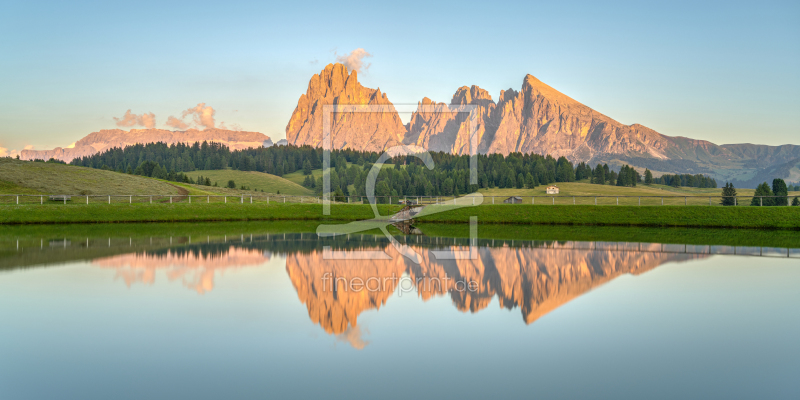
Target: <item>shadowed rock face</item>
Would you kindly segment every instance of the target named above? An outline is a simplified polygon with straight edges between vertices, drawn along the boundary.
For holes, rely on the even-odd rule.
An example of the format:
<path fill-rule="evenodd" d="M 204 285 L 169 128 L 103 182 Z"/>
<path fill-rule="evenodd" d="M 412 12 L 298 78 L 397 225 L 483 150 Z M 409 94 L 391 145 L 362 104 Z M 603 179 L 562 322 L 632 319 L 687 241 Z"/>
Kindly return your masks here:
<path fill-rule="evenodd" d="M 26 160 L 55 158 L 69 163 L 72 159 L 92 155 L 115 147 L 122 148 L 130 145 L 163 142 L 167 144 L 204 142 L 203 141 L 220 143 L 234 149 L 243 149 L 268 145 L 271 141 L 269 137 L 261 133 L 210 128 L 203 130 L 190 129 L 185 131 L 173 131 L 161 129 L 132 129 L 128 131 L 118 129 L 104 130 L 92 133 L 75 143 L 74 148 L 58 148 L 51 150 L 22 150 L 20 158 Z"/>
<path fill-rule="evenodd" d="M 487 307 L 493 297 L 497 297 L 500 306 L 508 309 L 519 308 L 525 323 L 529 324 L 584 293 L 623 274 L 641 274 L 667 262 L 684 261 L 706 257 L 701 255 L 625 251 L 571 250 L 531 248 L 479 248 L 477 260 L 436 260 L 428 249 L 412 247 L 423 259 L 418 266 L 395 253 L 392 247 L 385 247 L 385 251 L 393 256 L 393 260 L 325 260 L 321 251 L 287 256 L 286 269 L 301 302 L 307 306 L 310 319 L 330 334 L 343 334 L 357 326 L 357 318 L 362 312 L 383 306 L 399 285 L 413 283 L 416 294 L 424 300 L 439 296 L 449 295 L 457 309 L 464 312 L 477 312 Z M 373 278 L 370 289 L 352 290 L 346 286 L 356 277 L 366 284 Z M 476 282 L 475 290 L 464 290 L 464 284 Z M 400 278 L 405 274 L 411 279 L 402 283 L 392 278 Z"/>
<path fill-rule="evenodd" d="M 399 145 L 405 133 L 405 129 L 394 107 L 382 91 L 363 87 L 357 80 L 357 71 L 348 74 L 345 66 L 339 63 L 326 65 L 325 69 L 311 78 L 306 94 L 301 95 L 286 128 L 286 137 L 289 143 L 300 146 L 307 145 L 322 147 L 323 119 L 323 106 L 328 105 L 363 105 L 376 106 L 384 112 L 351 112 L 332 114 L 331 119 L 332 148 L 337 149 L 347 148 L 365 151 L 381 151 L 389 147 Z"/>

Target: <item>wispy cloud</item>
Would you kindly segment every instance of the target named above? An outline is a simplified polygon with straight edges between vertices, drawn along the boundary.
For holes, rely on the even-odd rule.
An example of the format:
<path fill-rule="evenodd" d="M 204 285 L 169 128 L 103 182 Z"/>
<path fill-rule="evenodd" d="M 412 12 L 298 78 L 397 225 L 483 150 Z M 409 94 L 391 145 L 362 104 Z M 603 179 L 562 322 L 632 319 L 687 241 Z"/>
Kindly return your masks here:
<path fill-rule="evenodd" d="M 169 117 L 166 124 L 171 127 L 179 129 L 185 129 L 190 125 L 185 122 L 186 118 L 191 116 L 192 120 L 191 122 L 200 127 L 209 128 L 215 128 L 215 110 L 210 106 L 208 106 L 204 103 L 200 103 L 196 106 L 188 109 L 182 112 L 180 119 L 173 116 Z"/>
<path fill-rule="evenodd" d="M 149 129 L 154 128 L 156 124 L 155 116 L 152 112 L 148 113 L 144 113 L 140 115 L 132 114 L 130 109 L 125 112 L 122 118 L 113 117 L 116 122 L 116 125 L 120 127 L 132 127 L 138 125 L 143 126 Z"/>
<path fill-rule="evenodd" d="M 169 116 L 166 125 L 179 130 L 184 130 L 188 128 L 188 124 L 186 123 L 182 120 L 173 116 Z"/>
<path fill-rule="evenodd" d="M 365 64 L 363 59 L 367 57 L 372 57 L 372 54 L 368 53 L 365 49 L 361 48 L 357 48 L 348 54 L 340 55 L 333 54 L 336 55 L 336 61 L 341 63 L 345 65 L 350 71 L 355 71 L 362 72 L 362 68 L 365 72 L 371 65 L 371 63 Z"/>

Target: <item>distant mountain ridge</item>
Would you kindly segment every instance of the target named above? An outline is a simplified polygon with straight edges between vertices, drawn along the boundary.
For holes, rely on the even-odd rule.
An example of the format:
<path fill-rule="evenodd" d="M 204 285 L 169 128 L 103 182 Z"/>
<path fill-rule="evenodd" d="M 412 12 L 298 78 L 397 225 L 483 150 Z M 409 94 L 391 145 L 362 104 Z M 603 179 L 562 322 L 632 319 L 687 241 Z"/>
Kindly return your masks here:
<path fill-rule="evenodd" d="M 116 147 L 123 148 L 130 145 L 163 142 L 169 144 L 211 141 L 226 145 L 232 149 L 245 149 L 251 147 L 268 147 L 272 145 L 271 139 L 262 133 L 256 132 L 236 131 L 212 128 L 202 130 L 190 129 L 183 131 L 174 131 L 162 129 L 132 129 L 128 131 L 118 129 L 102 130 L 90 134 L 75 143 L 74 147 L 58 148 L 51 150 L 22 150 L 20 158 L 26 160 L 42 159 L 47 160 L 54 158 L 69 163 L 72 159 L 92 155 Z"/>
<path fill-rule="evenodd" d="M 381 105 L 385 113 L 342 113 L 332 120 L 332 140 L 336 149 L 350 148 L 360 150 L 381 151 L 400 144 L 456 154 L 469 154 L 469 119 L 466 113 L 452 113 L 456 106 L 473 105 L 477 107 L 475 119 L 478 137 L 477 151 L 482 154 L 495 153 L 506 155 L 514 152 L 548 154 L 554 157 L 564 156 L 574 163 L 608 163 L 613 166 L 629 164 L 640 169 L 649 168 L 657 173 L 704 173 L 722 181 L 729 180 L 750 186 L 765 170 L 774 170 L 784 174 L 786 178 L 800 174 L 800 145 L 773 146 L 746 144 L 717 145 L 708 141 L 664 135 L 639 124 L 625 125 L 565 95 L 530 75 L 524 77 L 520 92 L 513 89 L 501 91 L 496 103 L 485 89 L 475 86 L 458 88 L 449 104 L 437 103 L 426 97 L 419 103 L 408 124 L 402 125 L 395 109 L 385 93 L 364 87 L 358 83 L 356 71 L 348 75 L 346 67 L 340 64 L 329 64 L 321 73 L 312 77 L 306 94 L 302 95 L 286 129 L 286 136 L 290 144 L 321 146 L 322 134 L 322 106 L 337 104 L 360 104 Z M 442 112 L 430 113 L 431 108 Z"/>

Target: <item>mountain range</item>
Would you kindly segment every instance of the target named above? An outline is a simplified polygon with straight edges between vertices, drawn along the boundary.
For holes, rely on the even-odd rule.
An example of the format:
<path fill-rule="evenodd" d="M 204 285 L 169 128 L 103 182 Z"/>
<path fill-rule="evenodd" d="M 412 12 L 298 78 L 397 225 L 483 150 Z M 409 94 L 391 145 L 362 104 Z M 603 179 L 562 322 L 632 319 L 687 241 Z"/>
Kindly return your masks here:
<path fill-rule="evenodd" d="M 335 149 L 348 148 L 367 151 L 384 151 L 393 146 L 404 145 L 417 149 L 464 154 L 470 154 L 469 131 L 471 122 L 476 124 L 477 152 L 483 154 L 537 153 L 565 157 L 574 163 L 585 162 L 590 164 L 607 163 L 613 166 L 630 165 L 642 170 L 649 168 L 655 173 L 703 173 L 722 181 L 730 180 L 748 187 L 777 176 L 792 181 L 800 181 L 800 145 L 771 146 L 748 144 L 717 145 L 708 141 L 664 135 L 640 124 L 625 125 L 567 96 L 530 75 L 524 76 L 520 90 L 510 89 L 501 91 L 496 103 L 487 91 L 477 86 L 464 86 L 457 89 L 449 103 L 436 102 L 426 97 L 422 99 L 407 124 L 403 124 L 394 106 L 384 92 L 360 85 L 356 71 L 349 72 L 343 64 L 330 64 L 311 78 L 306 93 L 301 96 L 286 128 L 286 137 L 290 144 L 321 146 L 323 105 L 375 105 L 379 111 L 335 113 L 331 121 L 332 144 Z M 455 110 L 464 105 L 475 106 L 474 117 Z"/>
<path fill-rule="evenodd" d="M 270 137 L 258 132 L 236 131 L 212 128 L 202 130 L 190 129 L 183 131 L 174 131 L 162 129 L 132 129 L 128 131 L 116 129 L 94 132 L 79 140 L 72 146 L 65 148 L 56 148 L 52 150 L 21 150 L 20 158 L 26 160 L 33 160 L 38 159 L 47 160 L 54 158 L 68 163 L 73 159 L 92 155 L 115 147 L 122 148 L 130 145 L 163 142 L 168 144 L 200 142 L 204 141 L 221 143 L 232 149 L 244 149 L 252 147 L 268 147 L 272 145 Z"/>
<path fill-rule="evenodd" d="M 343 64 L 328 64 L 319 74 L 312 75 L 305 93 L 301 95 L 285 129 L 286 137 L 276 144 L 322 146 L 323 109 L 327 105 L 371 106 L 368 113 L 365 108 L 331 114 L 331 140 L 333 148 L 380 152 L 399 146 L 418 151 L 437 151 L 470 155 L 469 133 L 473 123 L 477 138 L 477 152 L 483 154 L 536 153 L 568 158 L 573 163 L 585 162 L 592 166 L 605 163 L 617 168 L 627 163 L 642 172 L 647 167 L 657 176 L 664 173 L 706 174 L 719 182 L 732 181 L 739 187 L 752 187 L 777 177 L 792 182 L 800 182 L 800 145 L 715 144 L 708 141 L 665 135 L 639 124 L 625 125 L 567 96 L 529 74 L 523 78 L 520 90 L 501 90 L 496 102 L 486 90 L 474 85 L 458 87 L 449 102 L 436 102 L 424 96 L 405 125 L 386 93 L 360 85 L 357 71 L 349 72 Z M 89 134 L 69 147 L 50 150 L 21 150 L 21 158 L 29 160 L 55 158 L 66 162 L 113 148 L 141 143 L 164 142 L 168 144 L 214 141 L 235 149 L 272 146 L 272 139 L 261 133 L 208 128 L 179 131 L 160 129 L 102 130 Z M 473 106 L 473 115 L 457 111 Z"/>

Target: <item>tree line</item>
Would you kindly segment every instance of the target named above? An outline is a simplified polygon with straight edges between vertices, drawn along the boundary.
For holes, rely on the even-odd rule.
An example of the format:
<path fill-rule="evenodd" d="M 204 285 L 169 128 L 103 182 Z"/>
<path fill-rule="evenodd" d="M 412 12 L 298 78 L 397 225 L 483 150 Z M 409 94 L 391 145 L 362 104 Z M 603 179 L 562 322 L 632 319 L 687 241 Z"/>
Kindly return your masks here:
<path fill-rule="evenodd" d="M 439 152 L 431 154 L 435 168 L 429 171 L 418 157 L 412 156 L 400 156 L 392 158 L 387 162 L 388 166 L 377 173 L 376 196 L 447 196 L 471 193 L 483 188 L 529 188 L 561 182 L 588 181 L 594 184 L 625 186 L 659 183 L 675 186 L 716 187 L 716 181 L 704 175 L 664 175 L 655 179 L 648 169 L 643 178 L 637 170 L 625 164 L 617 172 L 606 164 L 593 168 L 585 163 L 574 165 L 564 157 L 555 158 L 549 155 L 513 153 L 506 156 L 499 154 L 477 155 L 477 183 L 470 183 L 470 156 Z M 307 146 L 278 146 L 232 150 L 222 144 L 209 142 L 167 144 L 159 142 L 109 149 L 100 153 L 75 159 L 70 164 L 157 178 L 194 183 L 187 173 L 198 170 L 215 170 L 228 169 L 263 172 L 279 176 L 301 171 L 306 177 L 302 185 L 322 193 L 322 177 L 313 178 L 311 171 L 322 168 L 324 149 Z M 366 184 L 372 165 L 381 157 L 379 153 L 347 149 L 330 151 L 330 170 L 325 172 L 331 179 L 330 190 L 338 195 L 366 196 Z M 204 177 L 200 184 L 211 184 Z"/>

